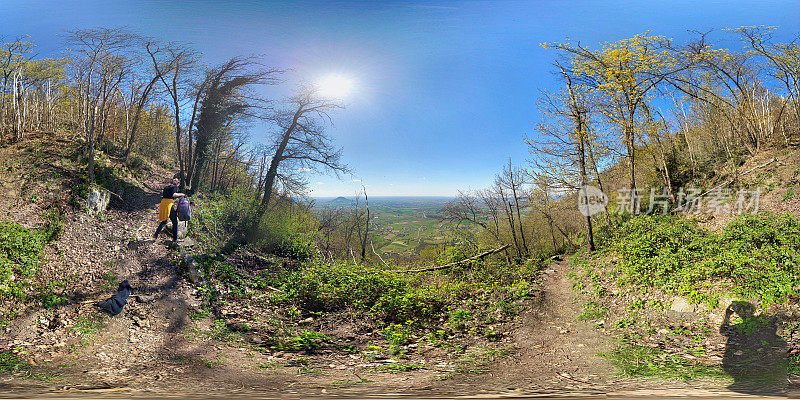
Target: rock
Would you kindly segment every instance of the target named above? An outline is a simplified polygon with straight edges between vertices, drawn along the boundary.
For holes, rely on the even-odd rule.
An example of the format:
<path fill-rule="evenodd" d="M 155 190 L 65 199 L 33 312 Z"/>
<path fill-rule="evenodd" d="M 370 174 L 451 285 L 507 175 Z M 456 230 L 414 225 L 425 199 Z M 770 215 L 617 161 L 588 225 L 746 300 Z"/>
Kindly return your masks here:
<path fill-rule="evenodd" d="M 314 320 L 313 317 L 309 317 L 300 321 L 299 324 L 304 325 L 313 323 Z"/>
<path fill-rule="evenodd" d="M 673 298 L 670 308 L 673 311 L 683 313 L 693 313 L 697 311 L 697 306 L 689 303 L 687 299 L 677 296 Z"/>
<path fill-rule="evenodd" d="M 187 255 L 184 260 L 186 264 L 187 268 L 188 276 L 189 281 L 194 284 L 198 284 L 202 282 L 203 278 L 201 273 L 198 268 L 196 263 L 193 258 L 189 255 Z"/>
<path fill-rule="evenodd" d="M 721 296 L 718 303 L 717 310 L 721 311 L 723 314 L 736 298 L 735 297 L 728 295 L 724 295 L 722 296 Z"/>
<path fill-rule="evenodd" d="M 145 319 L 136 318 L 133 323 L 140 327 L 145 328 L 149 328 L 150 326 L 149 320 Z"/>
<path fill-rule="evenodd" d="M 188 222 L 184 222 L 180 221 L 178 223 L 178 239 L 181 239 L 186 238 L 188 231 Z M 168 220 L 168 222 L 165 228 L 165 230 L 171 234 L 172 230 L 172 222 Z"/>
<path fill-rule="evenodd" d="M 147 303 L 151 302 L 155 300 L 155 295 L 135 295 L 136 300 L 141 303 Z"/>
<path fill-rule="evenodd" d="M 108 191 L 99 189 L 93 186 L 89 191 L 85 202 L 87 210 L 91 215 L 95 215 L 107 209 L 110 202 L 110 194 Z"/>

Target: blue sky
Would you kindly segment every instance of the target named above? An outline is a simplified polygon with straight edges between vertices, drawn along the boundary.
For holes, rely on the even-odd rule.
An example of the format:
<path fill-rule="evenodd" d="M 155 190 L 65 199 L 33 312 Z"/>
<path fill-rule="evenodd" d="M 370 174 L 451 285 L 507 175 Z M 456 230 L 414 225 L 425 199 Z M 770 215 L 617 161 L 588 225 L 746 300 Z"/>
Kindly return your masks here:
<path fill-rule="evenodd" d="M 290 69 L 282 86 L 271 90 L 274 96 L 287 95 L 299 81 L 314 81 L 331 72 L 348 76 L 355 81 L 355 90 L 347 99 L 347 109 L 334 114 L 334 126 L 328 130 L 343 149 L 344 161 L 353 169 L 353 176 L 308 176 L 312 196 L 353 195 L 363 182 L 371 195 L 454 195 L 458 189 L 481 188 L 489 184 L 509 157 L 523 167 L 529 155 L 523 139 L 539 119 L 536 104 L 540 89 L 553 89 L 557 83 L 551 72 L 554 52 L 540 48 L 539 43 L 569 39 L 590 46 L 623 39 L 648 30 L 679 40 L 686 39 L 688 29 L 703 31 L 746 25 L 778 25 L 780 38 L 800 34 L 800 1 L 513 1 L 271 2 L 62 1 L 47 2 L 0 0 L 0 35 L 10 38 L 28 33 L 42 56 L 58 53 L 63 40 L 58 35 L 71 28 L 128 26 L 146 35 L 192 43 L 213 64 L 237 55 L 264 54 L 267 65 Z M 266 128 L 255 126 L 250 134 L 253 142 L 264 141 Z"/>

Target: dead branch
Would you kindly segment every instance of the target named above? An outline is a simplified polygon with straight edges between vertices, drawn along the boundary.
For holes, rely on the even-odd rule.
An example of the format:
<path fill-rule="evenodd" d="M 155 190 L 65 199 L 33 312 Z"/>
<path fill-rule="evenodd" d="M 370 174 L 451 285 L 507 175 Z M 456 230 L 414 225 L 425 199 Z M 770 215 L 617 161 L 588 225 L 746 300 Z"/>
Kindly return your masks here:
<path fill-rule="evenodd" d="M 423 272 L 443 269 L 467 262 L 476 260 L 492 254 L 500 252 L 504 250 L 510 246 L 510 244 L 508 244 L 496 249 L 490 250 L 472 257 L 455 262 L 440 266 L 437 266 L 419 269 L 405 270 L 392 270 L 388 272 Z"/>
<path fill-rule="evenodd" d="M 374 245 L 372 241 L 370 241 L 370 244 L 373 252 L 387 268 L 390 268 L 380 255 L 381 254 L 377 253 L 374 247 Z"/>

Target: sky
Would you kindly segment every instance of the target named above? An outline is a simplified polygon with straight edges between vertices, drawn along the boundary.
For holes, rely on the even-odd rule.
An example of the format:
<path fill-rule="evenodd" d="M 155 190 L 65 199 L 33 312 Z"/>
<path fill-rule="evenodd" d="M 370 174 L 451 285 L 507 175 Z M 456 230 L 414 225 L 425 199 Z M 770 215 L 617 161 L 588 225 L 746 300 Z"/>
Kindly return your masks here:
<path fill-rule="evenodd" d="M 311 196 L 352 196 L 364 185 L 370 195 L 455 195 L 458 190 L 486 188 L 510 158 L 517 167 L 527 167 L 528 151 L 523 137 L 534 134 L 534 125 L 541 120 L 536 104 L 542 90 L 553 90 L 560 84 L 553 74 L 554 51 L 542 48 L 539 43 L 571 40 L 592 48 L 647 32 L 685 41 L 688 30 L 705 31 L 748 25 L 777 26 L 779 39 L 800 35 L 800 1 L 366 1 L 362 2 L 192 1 L 34 1 L 0 0 L 0 36 L 10 39 L 27 33 L 41 56 L 57 55 L 63 48 L 63 34 L 67 29 L 126 26 L 151 37 L 191 43 L 212 66 L 237 55 L 260 55 L 267 65 L 289 70 L 270 96 L 289 96 L 300 82 L 314 82 L 331 73 L 347 77 L 353 82 L 353 91 L 344 100 L 348 107 L 335 113 L 328 131 L 343 153 L 343 160 L 353 172 L 339 177 L 306 172 Z M 249 132 L 252 143 L 267 143 L 270 127 L 254 125 Z"/>

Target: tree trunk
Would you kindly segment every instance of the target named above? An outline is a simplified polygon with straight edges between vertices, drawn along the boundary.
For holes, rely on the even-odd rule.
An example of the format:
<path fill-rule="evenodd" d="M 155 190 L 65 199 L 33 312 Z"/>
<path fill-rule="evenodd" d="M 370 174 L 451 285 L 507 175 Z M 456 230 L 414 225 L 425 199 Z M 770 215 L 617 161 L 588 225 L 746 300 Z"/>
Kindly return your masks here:
<path fill-rule="evenodd" d="M 305 104 L 301 103 L 295 112 L 291 124 L 285 130 L 282 135 L 279 144 L 273 157 L 265 179 L 264 188 L 261 200 L 255 214 L 248 233 L 250 239 L 254 238 L 263 215 L 266 211 L 272 192 L 279 165 L 283 158 L 283 154 L 293 133 L 297 126 L 300 118 L 305 111 L 304 108 Z"/>

